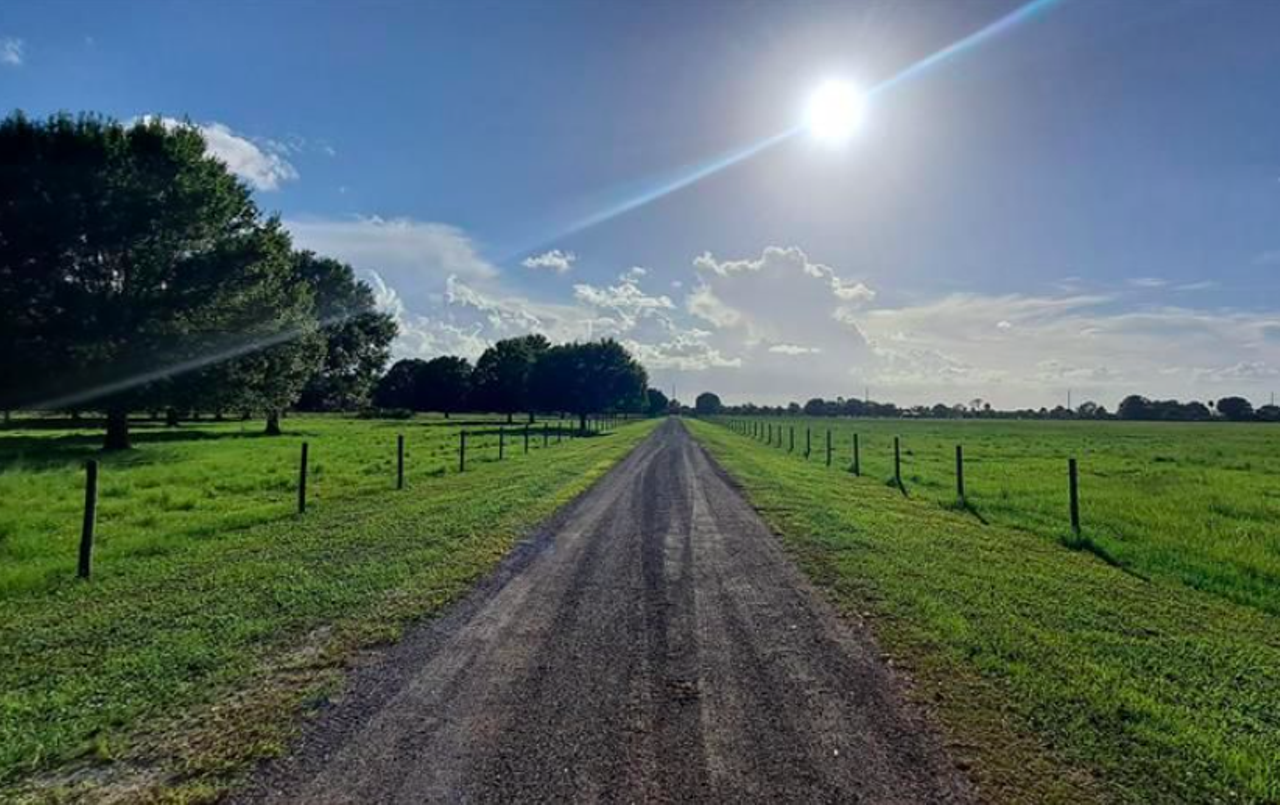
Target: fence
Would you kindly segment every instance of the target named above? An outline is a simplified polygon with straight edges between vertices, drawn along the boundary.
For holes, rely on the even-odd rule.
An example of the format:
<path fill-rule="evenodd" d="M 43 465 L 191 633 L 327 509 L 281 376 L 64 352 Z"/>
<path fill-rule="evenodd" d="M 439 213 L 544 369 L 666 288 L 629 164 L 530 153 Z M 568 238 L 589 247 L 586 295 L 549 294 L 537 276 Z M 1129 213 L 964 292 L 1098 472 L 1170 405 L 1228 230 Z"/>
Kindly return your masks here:
<path fill-rule="evenodd" d="M 477 449 L 487 454 L 486 460 L 500 462 L 509 460 L 508 439 L 514 439 L 522 455 L 561 444 L 566 436 L 572 441 L 588 434 L 603 434 L 611 432 L 621 424 L 633 420 L 625 416 L 587 417 L 583 429 L 573 420 L 544 421 L 536 425 L 532 423 L 503 425 L 468 429 L 464 427 L 458 429 L 457 456 L 459 473 L 467 472 L 469 456 L 474 462 Z M 100 462 L 91 459 L 85 462 L 85 489 L 82 526 L 77 565 L 77 578 L 90 579 L 92 572 L 93 550 L 97 529 L 97 509 L 100 479 Z M 306 513 L 311 452 L 309 441 L 303 441 L 300 446 L 296 490 L 296 509 L 298 516 Z M 407 458 L 405 434 L 396 434 L 394 488 L 398 490 L 405 490 Z M 491 437 L 487 442 L 477 442 L 476 437 Z"/>
<path fill-rule="evenodd" d="M 727 419 L 719 422 L 735 432 L 762 442 L 769 446 L 782 448 L 782 424 L 762 423 L 755 420 Z M 1078 460 L 1074 457 L 1067 459 L 1066 492 L 1068 523 L 1072 532 L 1078 536 L 1081 531 Z M 963 445 L 957 443 L 954 447 L 955 463 L 954 475 L 956 502 L 962 508 L 971 509 L 965 486 L 965 469 Z M 902 448 L 901 437 L 893 436 L 893 473 L 890 481 L 905 497 L 908 492 L 902 473 Z M 862 458 L 858 433 L 854 432 L 850 435 L 851 461 L 847 469 L 854 476 L 862 476 Z M 833 428 L 827 428 L 825 435 L 826 467 L 833 467 Z M 805 427 L 805 448 L 801 457 L 807 461 L 811 459 L 812 451 L 811 447 L 812 427 Z M 786 452 L 795 453 L 795 425 L 788 425 L 789 438 Z M 777 445 L 773 442 L 777 432 Z"/>

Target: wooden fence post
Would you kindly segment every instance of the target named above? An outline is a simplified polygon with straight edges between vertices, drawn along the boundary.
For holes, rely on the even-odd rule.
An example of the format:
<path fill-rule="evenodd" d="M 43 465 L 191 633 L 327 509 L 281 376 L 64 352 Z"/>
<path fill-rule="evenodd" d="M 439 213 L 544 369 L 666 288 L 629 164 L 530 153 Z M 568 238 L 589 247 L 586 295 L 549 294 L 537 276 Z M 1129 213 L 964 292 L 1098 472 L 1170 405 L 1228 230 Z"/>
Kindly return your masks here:
<path fill-rule="evenodd" d="M 795 442 L 795 429 L 793 424 L 789 428 L 789 445 L 788 452 L 794 452 Z"/>
<path fill-rule="evenodd" d="M 855 476 L 860 476 L 860 462 L 859 435 L 856 433 L 853 434 L 852 445 L 853 457 L 852 469 Z"/>
<path fill-rule="evenodd" d="M 85 500 L 82 533 L 79 550 L 78 577 L 82 579 L 89 579 L 91 571 L 92 548 L 96 523 L 97 488 L 98 484 L 98 462 L 94 460 L 88 460 L 85 467 L 86 471 Z"/>
<path fill-rule="evenodd" d="M 900 490 L 903 489 L 903 485 L 901 474 L 900 437 L 894 436 L 894 475 L 895 481 Z"/>
<path fill-rule="evenodd" d="M 805 451 L 804 456 L 807 461 L 810 457 L 811 453 L 811 427 L 806 426 L 806 434 Z"/>
<path fill-rule="evenodd" d="M 301 452 L 299 472 L 298 495 L 298 513 L 301 514 L 305 513 L 306 505 L 307 478 L 308 472 L 308 443 L 304 441 L 301 446 Z"/>
<path fill-rule="evenodd" d="M 826 434 L 826 466 L 830 467 L 832 463 L 832 440 L 831 431 L 828 427 Z"/>
<path fill-rule="evenodd" d="M 401 434 L 397 436 L 397 489 L 404 489 L 405 446 L 404 436 Z"/>
<path fill-rule="evenodd" d="M 1078 474 L 1077 461 L 1074 457 L 1069 460 L 1069 493 L 1071 528 L 1078 535 L 1080 532 L 1080 522 L 1078 488 Z"/>
<path fill-rule="evenodd" d="M 962 445 L 956 444 L 955 449 L 956 475 L 957 495 L 959 500 L 962 504 L 966 502 L 966 498 L 964 476 L 964 469 L 963 450 Z"/>

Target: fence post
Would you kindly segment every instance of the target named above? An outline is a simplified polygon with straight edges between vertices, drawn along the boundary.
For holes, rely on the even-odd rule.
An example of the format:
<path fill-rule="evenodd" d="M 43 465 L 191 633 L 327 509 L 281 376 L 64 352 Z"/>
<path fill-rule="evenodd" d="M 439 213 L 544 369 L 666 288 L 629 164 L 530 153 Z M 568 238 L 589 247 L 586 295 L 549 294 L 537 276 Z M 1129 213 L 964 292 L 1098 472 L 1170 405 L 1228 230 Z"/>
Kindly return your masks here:
<path fill-rule="evenodd" d="M 403 434 L 397 435 L 397 489 L 404 489 L 405 442 Z"/>
<path fill-rule="evenodd" d="M 1076 534 L 1080 534 L 1080 523 L 1078 489 L 1078 476 L 1077 461 L 1075 458 L 1071 458 L 1068 465 L 1069 473 L 1069 489 L 1071 528 Z"/>
<path fill-rule="evenodd" d="M 499 454 L 498 456 L 499 462 L 505 458 L 505 428 L 500 426 L 499 431 Z"/>
<path fill-rule="evenodd" d="M 860 462 L 859 435 L 854 432 L 852 441 L 853 459 L 852 469 L 855 476 L 860 476 Z"/>
<path fill-rule="evenodd" d="M 773 430 L 772 423 L 767 423 L 767 445 L 772 447 Z"/>
<path fill-rule="evenodd" d="M 90 578 L 91 567 L 92 547 L 96 522 L 97 487 L 98 483 L 98 462 L 94 460 L 88 460 L 85 467 L 86 471 L 85 500 L 82 533 L 79 551 L 78 578 L 85 579 Z"/>
<path fill-rule="evenodd" d="M 547 448 L 549 445 L 549 423 L 544 422 L 543 435 L 543 448 Z"/>
<path fill-rule="evenodd" d="M 807 461 L 810 457 L 811 453 L 811 427 L 806 426 L 806 434 L 805 451 L 804 456 Z"/>
<path fill-rule="evenodd" d="M 788 452 L 794 452 L 795 442 L 795 433 L 794 424 L 789 427 L 789 445 Z"/>
<path fill-rule="evenodd" d="M 301 514 L 305 513 L 306 505 L 307 478 L 308 470 L 308 443 L 304 441 L 301 446 L 301 452 L 299 473 L 298 494 L 298 513 Z"/>
<path fill-rule="evenodd" d="M 901 474 L 900 437 L 894 436 L 894 475 L 895 481 L 900 490 L 903 488 Z"/>
<path fill-rule="evenodd" d="M 959 500 L 962 504 L 966 502 L 965 486 L 964 481 L 964 471 L 963 450 L 962 445 L 956 444 L 955 449 L 956 473 L 957 494 Z"/>
<path fill-rule="evenodd" d="M 530 429 L 530 425 L 526 423 L 523 436 L 523 450 L 524 454 L 528 454 L 529 450 Z"/>
<path fill-rule="evenodd" d="M 832 442 L 831 431 L 828 427 L 826 434 L 826 466 L 830 468 L 832 461 Z"/>
<path fill-rule="evenodd" d="M 465 472 L 466 435 L 466 431 L 460 431 L 459 434 L 460 439 L 459 444 L 459 472 Z"/>

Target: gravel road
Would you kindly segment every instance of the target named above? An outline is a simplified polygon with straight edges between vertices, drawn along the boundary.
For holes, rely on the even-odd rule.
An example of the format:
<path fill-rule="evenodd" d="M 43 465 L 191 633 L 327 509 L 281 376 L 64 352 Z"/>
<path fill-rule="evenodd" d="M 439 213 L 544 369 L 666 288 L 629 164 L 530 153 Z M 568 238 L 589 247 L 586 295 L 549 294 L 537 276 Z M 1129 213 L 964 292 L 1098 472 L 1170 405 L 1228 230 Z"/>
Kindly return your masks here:
<path fill-rule="evenodd" d="M 969 802 L 974 795 L 920 715 L 902 702 L 901 686 L 864 631 L 838 617 L 787 559 L 774 536 L 678 420 L 663 424 L 595 486 L 523 543 L 494 574 L 445 616 L 412 630 L 405 640 L 356 670 L 345 695 L 310 724 L 292 754 L 263 767 L 237 799 L 243 802 L 336 803 L 481 802 L 844 802 L 899 803 Z"/>

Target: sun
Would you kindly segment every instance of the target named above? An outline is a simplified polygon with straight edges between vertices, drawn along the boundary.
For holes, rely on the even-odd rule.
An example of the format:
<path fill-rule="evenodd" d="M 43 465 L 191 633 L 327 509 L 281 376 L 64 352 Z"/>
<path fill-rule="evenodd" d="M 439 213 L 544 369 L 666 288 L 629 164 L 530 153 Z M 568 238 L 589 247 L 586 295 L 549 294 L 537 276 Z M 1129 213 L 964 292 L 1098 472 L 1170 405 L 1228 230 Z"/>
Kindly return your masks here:
<path fill-rule="evenodd" d="M 857 86 L 847 81 L 830 80 L 817 87 L 809 97 L 805 115 L 805 124 L 811 134 L 816 138 L 826 143 L 837 144 L 847 141 L 860 127 L 865 113 L 865 96 Z"/>

